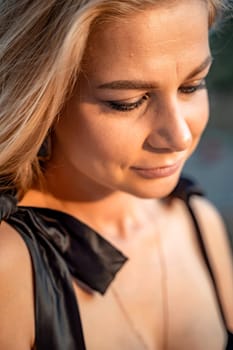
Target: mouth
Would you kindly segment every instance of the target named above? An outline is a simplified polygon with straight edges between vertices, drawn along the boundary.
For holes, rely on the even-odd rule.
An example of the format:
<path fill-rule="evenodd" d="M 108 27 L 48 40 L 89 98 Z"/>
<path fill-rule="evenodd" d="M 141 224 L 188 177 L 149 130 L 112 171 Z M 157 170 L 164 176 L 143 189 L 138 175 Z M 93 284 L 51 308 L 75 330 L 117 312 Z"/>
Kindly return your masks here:
<path fill-rule="evenodd" d="M 172 176 L 174 174 L 180 169 L 183 162 L 180 160 L 170 165 L 166 165 L 158 167 L 152 168 L 154 167 L 142 167 L 134 166 L 136 167 L 131 167 L 132 170 L 140 176 L 146 179 L 154 179 Z"/>

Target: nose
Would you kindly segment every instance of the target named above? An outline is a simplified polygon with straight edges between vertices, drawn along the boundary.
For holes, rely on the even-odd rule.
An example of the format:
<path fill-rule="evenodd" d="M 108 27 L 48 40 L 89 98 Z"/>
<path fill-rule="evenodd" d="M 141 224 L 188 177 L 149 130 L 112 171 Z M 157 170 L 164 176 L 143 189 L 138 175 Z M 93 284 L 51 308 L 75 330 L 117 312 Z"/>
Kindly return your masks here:
<path fill-rule="evenodd" d="M 145 145 L 151 149 L 158 152 L 180 152 L 185 150 L 189 147 L 192 140 L 192 134 L 189 126 L 187 122 L 188 116 L 184 114 L 186 114 L 185 108 L 182 108 L 182 103 L 178 103 L 180 102 L 175 98 L 168 101 L 164 101 L 159 107 L 157 103 L 156 109 L 153 113 L 152 119 L 153 119 L 151 131 L 149 135 L 146 140 Z"/>

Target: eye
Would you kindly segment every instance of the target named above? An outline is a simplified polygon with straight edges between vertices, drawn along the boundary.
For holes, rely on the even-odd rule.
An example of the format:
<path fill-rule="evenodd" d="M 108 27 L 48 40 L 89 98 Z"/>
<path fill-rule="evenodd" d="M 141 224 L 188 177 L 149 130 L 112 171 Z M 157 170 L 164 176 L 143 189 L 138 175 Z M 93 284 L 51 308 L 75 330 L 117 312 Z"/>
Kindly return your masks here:
<path fill-rule="evenodd" d="M 115 101 L 108 101 L 106 102 L 111 109 L 123 112 L 126 112 L 134 110 L 138 108 L 150 97 L 148 93 L 144 95 L 141 98 L 134 102 L 129 103 L 131 102 Z"/>
<path fill-rule="evenodd" d="M 183 93 L 184 94 L 192 94 L 198 91 L 198 90 L 205 89 L 206 89 L 206 83 L 205 79 L 201 80 L 198 84 L 194 84 L 189 86 L 184 86 L 179 88 L 179 92 Z"/>

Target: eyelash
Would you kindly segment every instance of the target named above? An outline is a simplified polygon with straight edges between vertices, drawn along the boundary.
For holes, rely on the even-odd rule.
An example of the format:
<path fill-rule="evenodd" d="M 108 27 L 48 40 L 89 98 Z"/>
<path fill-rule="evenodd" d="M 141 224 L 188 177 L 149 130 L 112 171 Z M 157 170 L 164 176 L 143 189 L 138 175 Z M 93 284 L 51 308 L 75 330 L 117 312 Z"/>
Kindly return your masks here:
<path fill-rule="evenodd" d="M 150 94 L 148 93 L 143 96 L 137 101 L 132 103 L 123 103 L 115 101 L 107 101 L 108 106 L 112 109 L 118 111 L 122 112 L 126 112 L 134 110 L 140 107 L 144 102 L 150 98 Z M 202 80 L 198 85 L 188 86 L 179 88 L 179 92 L 183 94 L 193 94 L 199 90 L 204 89 L 206 88 L 206 84 L 205 80 Z"/>
<path fill-rule="evenodd" d="M 205 89 L 206 87 L 206 82 L 204 78 L 198 85 L 189 86 L 185 87 L 185 86 L 180 88 L 179 90 L 181 93 L 188 94 L 192 94 L 198 91 L 198 90 Z"/>
<path fill-rule="evenodd" d="M 133 110 L 139 108 L 145 101 L 149 99 L 150 95 L 148 93 L 143 96 L 137 101 L 132 103 L 122 103 L 113 101 L 109 101 L 107 102 L 110 107 L 111 108 L 115 110 L 125 112 Z"/>

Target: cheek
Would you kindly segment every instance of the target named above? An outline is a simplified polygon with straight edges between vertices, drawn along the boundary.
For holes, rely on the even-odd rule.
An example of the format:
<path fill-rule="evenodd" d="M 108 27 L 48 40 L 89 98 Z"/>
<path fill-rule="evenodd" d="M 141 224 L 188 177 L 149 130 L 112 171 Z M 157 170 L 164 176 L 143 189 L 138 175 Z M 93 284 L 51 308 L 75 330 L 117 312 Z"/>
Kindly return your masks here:
<path fill-rule="evenodd" d="M 130 138 L 129 133 L 129 126 L 126 121 L 120 121 L 110 115 L 109 116 L 101 115 L 101 111 L 93 105 L 89 105 L 81 104 L 81 106 L 74 106 L 66 111 L 57 129 L 57 137 L 65 152 L 68 153 L 73 154 L 72 158 L 75 163 L 91 161 L 92 166 L 98 166 L 117 163 L 123 166 L 128 163 L 133 153 L 132 147 L 128 146 L 134 144 Z"/>
<path fill-rule="evenodd" d="M 193 149 L 195 148 L 202 134 L 205 129 L 208 122 L 209 116 L 209 108 L 207 92 L 203 92 L 202 96 L 201 96 L 195 101 L 193 105 L 192 110 L 188 115 L 187 122 L 191 131 L 193 140 Z"/>

